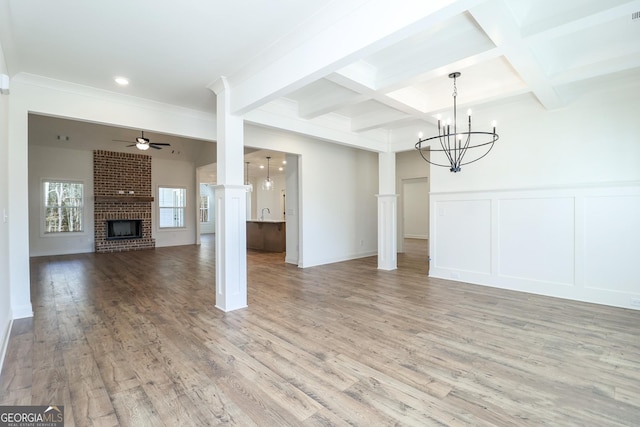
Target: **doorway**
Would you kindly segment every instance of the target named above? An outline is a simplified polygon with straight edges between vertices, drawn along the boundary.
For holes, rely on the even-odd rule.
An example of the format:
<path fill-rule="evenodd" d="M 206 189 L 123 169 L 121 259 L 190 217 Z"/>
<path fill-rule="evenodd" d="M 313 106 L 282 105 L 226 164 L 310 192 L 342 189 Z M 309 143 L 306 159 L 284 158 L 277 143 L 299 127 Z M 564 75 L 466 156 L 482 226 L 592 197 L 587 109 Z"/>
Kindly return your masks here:
<path fill-rule="evenodd" d="M 429 245 L 429 184 L 428 177 L 422 177 L 418 178 L 402 179 L 402 225 L 400 237 L 402 242 L 403 253 L 407 256 L 417 258 L 428 261 Z"/>

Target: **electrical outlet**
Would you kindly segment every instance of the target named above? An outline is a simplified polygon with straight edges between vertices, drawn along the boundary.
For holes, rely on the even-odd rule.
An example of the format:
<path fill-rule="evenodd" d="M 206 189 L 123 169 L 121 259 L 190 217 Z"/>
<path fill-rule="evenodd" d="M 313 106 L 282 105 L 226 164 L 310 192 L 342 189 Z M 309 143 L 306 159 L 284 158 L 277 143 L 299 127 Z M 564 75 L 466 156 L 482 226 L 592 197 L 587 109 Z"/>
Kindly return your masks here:
<path fill-rule="evenodd" d="M 361 247 L 364 246 L 364 241 L 362 240 L 360 240 L 360 245 Z"/>
<path fill-rule="evenodd" d="M 632 298 L 630 302 L 630 306 L 635 307 L 639 307 L 640 309 L 640 298 Z"/>
<path fill-rule="evenodd" d="M 451 272 L 451 278 L 456 279 L 460 279 L 460 274 L 457 272 Z"/>

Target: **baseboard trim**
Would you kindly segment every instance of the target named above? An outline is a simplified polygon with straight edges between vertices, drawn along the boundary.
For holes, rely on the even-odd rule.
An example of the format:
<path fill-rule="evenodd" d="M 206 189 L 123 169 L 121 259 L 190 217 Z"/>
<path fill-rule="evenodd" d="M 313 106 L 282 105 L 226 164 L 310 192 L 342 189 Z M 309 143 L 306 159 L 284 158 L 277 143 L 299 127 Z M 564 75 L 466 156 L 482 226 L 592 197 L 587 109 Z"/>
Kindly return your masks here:
<path fill-rule="evenodd" d="M 420 234 L 406 234 L 405 233 L 404 238 L 415 239 L 419 239 L 428 240 L 428 235 Z"/>
<path fill-rule="evenodd" d="M 15 308 L 15 306 L 12 311 L 13 315 L 12 316 L 13 320 L 15 320 L 25 318 L 29 318 L 33 317 L 33 311 L 32 306 L 33 305 L 30 304 Z"/>

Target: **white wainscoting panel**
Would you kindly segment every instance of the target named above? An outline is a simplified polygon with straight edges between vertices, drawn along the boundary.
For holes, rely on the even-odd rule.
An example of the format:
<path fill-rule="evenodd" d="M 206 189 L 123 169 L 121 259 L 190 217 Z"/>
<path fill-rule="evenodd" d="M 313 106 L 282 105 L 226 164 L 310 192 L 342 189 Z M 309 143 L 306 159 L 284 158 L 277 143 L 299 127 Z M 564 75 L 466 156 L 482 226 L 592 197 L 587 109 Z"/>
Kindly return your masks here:
<path fill-rule="evenodd" d="M 574 244 L 575 239 L 574 232 L 574 198 L 513 198 L 499 201 L 499 275 L 506 277 L 535 280 L 572 286 L 574 282 L 574 259 L 575 255 Z"/>
<path fill-rule="evenodd" d="M 590 288 L 628 293 L 636 293 L 640 299 L 640 195 L 621 196 L 585 197 L 585 211 L 584 232 L 586 237 L 585 242 L 585 287 Z"/>
<path fill-rule="evenodd" d="M 430 193 L 430 231 L 430 276 L 538 294 L 640 310 L 640 182 L 616 184 L 539 189 L 524 189 L 464 192 Z"/>
<path fill-rule="evenodd" d="M 438 255 L 434 260 L 434 264 L 438 267 L 445 269 L 463 270 L 469 272 L 484 274 L 489 274 L 491 269 L 491 200 L 475 200 L 471 199 L 450 201 L 444 200 L 438 201 L 432 205 L 437 218 L 431 223 L 436 223 L 435 232 L 431 234 Z M 457 278 L 456 272 L 453 272 L 452 278 Z"/>

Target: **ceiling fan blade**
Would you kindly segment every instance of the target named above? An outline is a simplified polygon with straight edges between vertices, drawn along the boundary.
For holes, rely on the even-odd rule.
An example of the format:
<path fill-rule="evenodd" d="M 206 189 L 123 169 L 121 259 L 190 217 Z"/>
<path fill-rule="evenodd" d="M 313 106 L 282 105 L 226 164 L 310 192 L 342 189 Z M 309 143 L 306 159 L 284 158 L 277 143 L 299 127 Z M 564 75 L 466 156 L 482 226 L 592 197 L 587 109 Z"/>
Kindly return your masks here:
<path fill-rule="evenodd" d="M 120 142 L 135 143 L 135 141 L 127 140 L 119 140 L 113 139 L 115 140 L 111 140 L 115 142 Z"/>
<path fill-rule="evenodd" d="M 129 144 L 131 145 L 127 145 L 127 147 L 132 147 L 137 145 L 135 144 Z"/>
<path fill-rule="evenodd" d="M 168 143 L 151 143 L 152 145 L 163 146 L 170 146 L 170 144 Z"/>
<path fill-rule="evenodd" d="M 156 149 L 161 150 L 159 149 L 163 149 L 161 147 L 157 147 L 156 144 L 150 143 L 152 144 L 149 144 L 150 147 Z"/>

